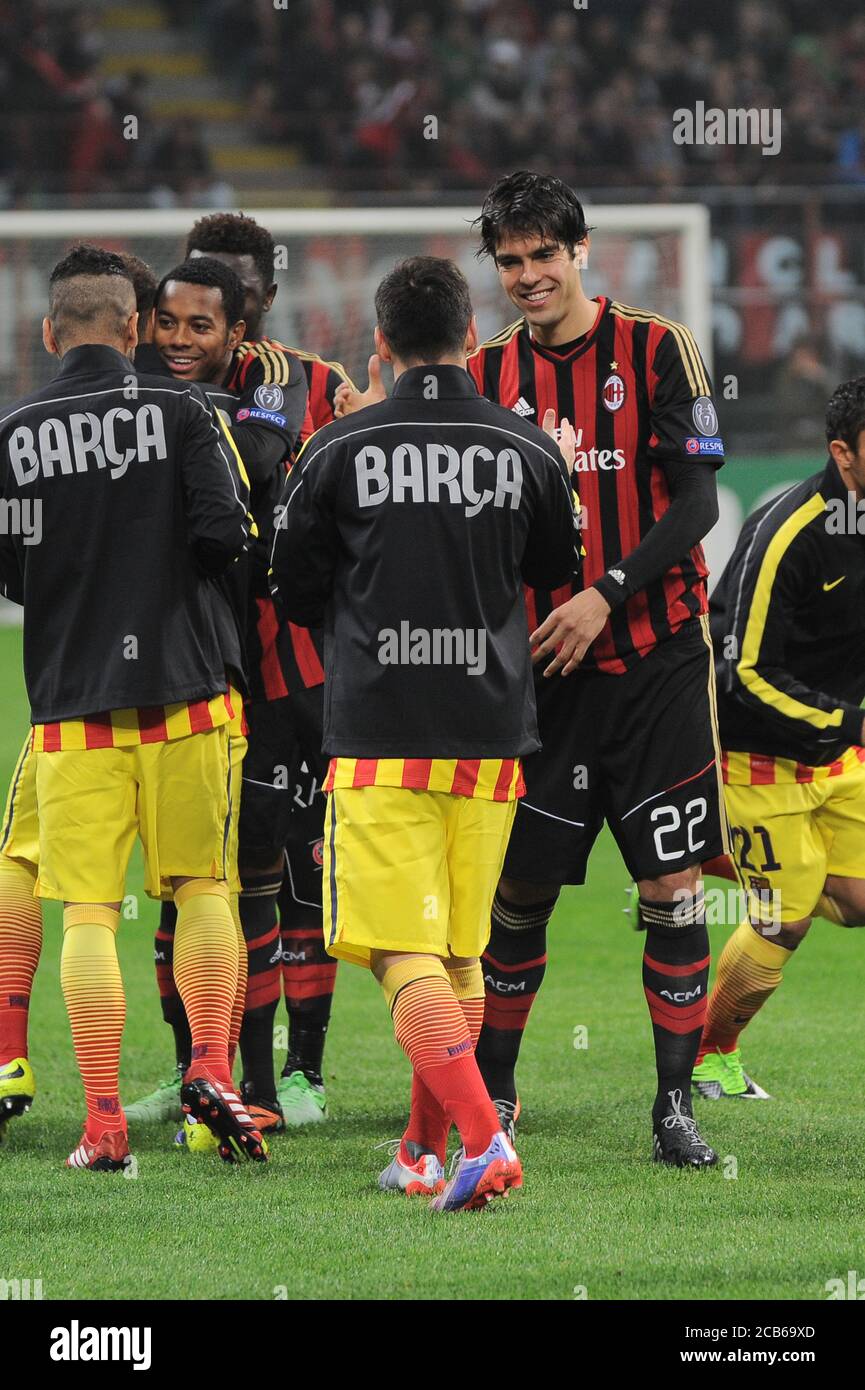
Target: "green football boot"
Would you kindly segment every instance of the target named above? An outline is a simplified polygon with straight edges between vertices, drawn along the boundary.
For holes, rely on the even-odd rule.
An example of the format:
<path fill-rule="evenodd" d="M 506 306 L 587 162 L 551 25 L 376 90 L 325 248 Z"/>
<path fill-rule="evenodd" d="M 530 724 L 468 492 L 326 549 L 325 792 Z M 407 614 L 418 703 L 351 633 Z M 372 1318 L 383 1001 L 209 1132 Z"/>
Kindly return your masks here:
<path fill-rule="evenodd" d="M 724 1054 L 718 1050 L 708 1053 L 692 1073 L 692 1085 L 699 1095 L 706 1099 L 717 1100 L 723 1098 L 764 1100 L 772 1097 L 747 1075 L 742 1065 L 740 1048 Z"/>
<path fill-rule="evenodd" d="M 302 1071 L 295 1071 L 280 1077 L 277 1086 L 277 1098 L 282 1110 L 286 1127 L 291 1128 L 320 1123 L 327 1119 L 327 1108 L 324 1087 L 311 1082 Z"/>
<path fill-rule="evenodd" d="M 182 1080 L 182 1071 L 177 1067 L 170 1078 L 159 1083 L 155 1090 L 128 1106 L 123 1107 L 128 1122 L 135 1124 L 153 1124 L 175 1119 L 179 1120 L 183 1118 L 180 1095 Z"/>

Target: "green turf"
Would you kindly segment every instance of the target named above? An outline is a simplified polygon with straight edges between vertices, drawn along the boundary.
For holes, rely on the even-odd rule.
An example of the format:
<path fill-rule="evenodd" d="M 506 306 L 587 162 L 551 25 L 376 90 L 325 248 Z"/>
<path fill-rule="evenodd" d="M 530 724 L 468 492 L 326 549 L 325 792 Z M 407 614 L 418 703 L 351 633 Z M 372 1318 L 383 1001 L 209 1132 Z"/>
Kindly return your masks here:
<path fill-rule="evenodd" d="M 401 1132 L 409 1071 L 393 1041 L 385 1008 L 372 981 L 355 968 L 341 966 L 325 1063 L 332 1119 L 319 1130 L 275 1139 L 270 1165 L 234 1168 L 172 1150 L 172 1124 L 132 1134 L 138 1178 L 64 1171 L 61 1161 L 79 1140 L 82 1103 L 58 981 L 59 913 L 49 907 L 45 950 L 35 989 L 31 1035 L 39 1092 L 31 1115 L 12 1123 L 0 1154 L 0 1278 L 42 1279 L 44 1298 L 370 1298 L 573 1299 L 582 1287 L 590 1298 L 826 1298 L 825 1281 L 865 1268 L 861 1234 L 862 1155 L 865 1147 L 857 1021 L 862 1012 L 862 945 L 855 935 L 818 923 L 785 985 L 745 1035 L 746 1066 L 778 1099 L 766 1104 L 702 1103 L 699 1113 L 723 1161 L 715 1172 L 672 1172 L 651 1166 L 648 1114 L 653 1088 L 650 1028 L 640 985 L 640 942 L 621 913 L 626 877 L 609 840 L 594 854 L 589 887 L 565 893 L 551 931 L 550 968 L 525 1043 L 519 1076 L 526 1110 L 519 1145 L 526 1176 L 524 1191 L 482 1213 L 435 1217 L 423 1203 L 376 1191 L 375 1178 L 384 1161 L 373 1145 Z M 129 1003 L 122 1077 L 123 1096 L 134 1099 L 171 1068 L 171 1033 L 161 1022 L 152 967 L 153 906 L 142 898 L 140 919 L 123 922 L 120 944 Z M 7 778 L 26 724 L 18 633 L 0 630 L 0 769 Z M 588 1028 L 588 1048 L 574 1049 L 575 1028 Z M 141 891 L 137 866 L 130 875 L 129 892 Z M 725 935 L 713 930 L 716 951 Z"/>

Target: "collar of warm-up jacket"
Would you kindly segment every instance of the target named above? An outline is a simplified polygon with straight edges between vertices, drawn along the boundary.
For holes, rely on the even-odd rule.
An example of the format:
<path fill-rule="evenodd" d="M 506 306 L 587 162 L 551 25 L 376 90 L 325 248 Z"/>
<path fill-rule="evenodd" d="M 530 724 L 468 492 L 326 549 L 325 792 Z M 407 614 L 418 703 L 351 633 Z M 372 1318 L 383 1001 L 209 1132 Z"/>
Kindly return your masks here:
<path fill-rule="evenodd" d="M 54 378 L 81 375 L 89 375 L 120 371 L 128 372 L 133 370 L 133 364 L 127 356 L 110 346 L 101 344 L 85 344 L 69 349 L 63 356 L 57 373 Z"/>
<path fill-rule="evenodd" d="M 449 399 L 478 397 L 478 390 L 466 369 L 453 365 L 430 364 L 408 368 L 396 380 L 392 394 L 394 398 L 419 399 Z M 437 385 L 435 393 L 430 390 L 430 378 L 435 378 Z"/>

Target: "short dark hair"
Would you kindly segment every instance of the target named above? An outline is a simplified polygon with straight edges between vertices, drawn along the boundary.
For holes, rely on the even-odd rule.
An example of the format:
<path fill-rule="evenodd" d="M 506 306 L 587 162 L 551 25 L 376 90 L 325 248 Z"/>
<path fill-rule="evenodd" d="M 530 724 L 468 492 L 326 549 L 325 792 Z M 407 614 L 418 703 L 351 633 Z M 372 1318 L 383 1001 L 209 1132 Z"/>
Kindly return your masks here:
<path fill-rule="evenodd" d="M 129 277 L 132 281 L 136 297 L 136 305 L 139 316 L 139 328 L 144 319 L 149 315 L 154 303 L 157 281 L 155 273 L 149 265 L 134 253 L 120 253 L 120 258 Z"/>
<path fill-rule="evenodd" d="M 473 225 L 480 232 L 481 242 L 478 255 L 495 257 L 497 245 L 507 236 L 537 236 L 563 245 L 571 255 L 577 243 L 582 242 L 588 233 L 583 207 L 573 190 L 558 177 L 520 170 L 499 179 L 487 193 L 479 216 Z"/>
<path fill-rule="evenodd" d="M 83 275 L 91 276 L 118 275 L 132 280 L 121 256 L 104 248 L 88 243 L 79 243 L 72 246 L 65 255 L 54 267 L 50 276 L 49 285 L 53 286 L 61 281 Z"/>
<path fill-rule="evenodd" d="M 401 262 L 382 280 L 375 294 L 375 306 L 379 328 L 391 350 L 403 362 L 434 362 L 447 355 L 457 354 L 463 349 L 473 312 L 468 283 L 455 263 L 446 259 L 429 256 L 416 256 Z"/>
<path fill-rule="evenodd" d="M 100 324 L 112 332 L 120 333 L 128 316 L 128 308 L 134 296 L 134 286 L 130 275 L 120 255 L 92 244 L 80 243 L 73 246 L 54 267 L 49 278 L 49 315 L 56 331 L 62 338 L 67 330 L 79 332 L 88 327 Z M 123 285 L 128 286 L 128 294 L 123 291 Z M 108 283 L 93 284 L 97 280 Z"/>
<path fill-rule="evenodd" d="M 274 242 L 271 233 L 252 218 L 240 213 L 219 213 L 203 217 L 195 223 L 187 239 L 185 254 L 187 259 L 194 250 L 200 253 L 217 252 L 251 256 L 261 279 L 263 291 L 267 291 L 274 281 Z"/>
<path fill-rule="evenodd" d="M 856 453 L 860 434 L 865 428 L 865 375 L 848 381 L 839 385 L 834 392 L 827 406 L 826 419 L 826 432 L 827 444 L 834 439 L 840 439 Z"/>
<path fill-rule="evenodd" d="M 244 317 L 244 293 L 242 283 L 234 270 L 225 263 L 203 256 L 185 261 L 166 274 L 156 289 L 154 302 L 157 312 L 167 283 L 173 281 L 219 289 L 227 323 L 230 327 Z"/>

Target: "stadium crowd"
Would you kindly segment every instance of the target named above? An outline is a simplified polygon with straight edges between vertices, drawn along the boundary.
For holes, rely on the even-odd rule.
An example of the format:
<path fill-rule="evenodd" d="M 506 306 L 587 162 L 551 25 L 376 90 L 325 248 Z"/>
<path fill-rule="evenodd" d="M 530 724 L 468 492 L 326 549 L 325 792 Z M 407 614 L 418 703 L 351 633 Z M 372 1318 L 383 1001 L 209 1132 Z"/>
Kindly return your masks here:
<path fill-rule="evenodd" d="M 25 7 L 0 0 L 0 198 L 8 207 L 40 197 L 112 195 L 125 199 L 142 198 L 164 206 L 182 197 L 200 204 L 221 204 L 231 194 L 214 175 L 205 135 L 195 121 L 159 121 L 151 111 L 148 73 L 134 66 L 121 75 L 105 77 L 99 71 L 106 44 L 97 8 L 39 0 Z M 130 116 L 136 120 L 133 139 L 128 124 Z"/>
<path fill-rule="evenodd" d="M 725 6 L 694 5 L 682 0 L 610 0 L 601 7 L 551 7 L 542 0 L 448 0 L 424 9 L 402 0 L 221 0 L 205 0 L 194 6 L 162 5 L 166 24 L 209 56 L 211 71 L 243 100 L 250 138 L 293 150 L 320 184 L 343 190 L 415 192 L 483 187 L 500 167 L 530 162 L 585 188 L 640 188 L 663 198 L 692 185 L 865 183 L 865 16 L 856 0 L 820 7 L 801 0 L 733 0 Z M 139 70 L 106 80 L 99 71 L 103 45 L 97 10 L 45 0 L 23 8 L 0 0 L 0 89 L 5 109 L 2 171 L 10 203 L 37 192 L 138 194 L 163 202 L 194 194 L 203 202 L 212 179 L 207 130 L 160 122 L 157 102 L 148 114 L 148 77 Z M 779 108 L 783 118 L 780 152 L 768 159 L 757 146 L 675 144 L 672 112 L 701 100 L 710 108 Z M 143 139 L 134 144 L 121 138 L 122 116 L 145 115 Z"/>
<path fill-rule="evenodd" d="M 404 0 L 356 0 L 338 7 L 333 0 L 288 0 L 288 16 L 266 0 L 251 6 L 243 0 L 222 0 L 219 42 L 228 24 L 260 137 L 299 144 L 306 162 L 328 168 L 338 186 L 481 187 L 499 166 L 532 162 L 582 187 L 643 186 L 663 194 L 690 183 L 809 182 L 818 169 L 821 183 L 865 180 L 865 124 L 859 114 L 865 78 L 865 12 L 846 0 L 825 9 L 800 0 L 734 0 L 725 6 L 696 5 L 684 0 L 619 0 L 583 10 L 530 0 L 451 0 L 423 9 Z M 672 110 L 700 101 L 708 107 L 782 108 L 784 125 L 780 155 L 767 159 L 753 146 L 680 146 L 673 142 Z M 438 140 L 425 138 L 423 117 L 438 115 Z"/>

